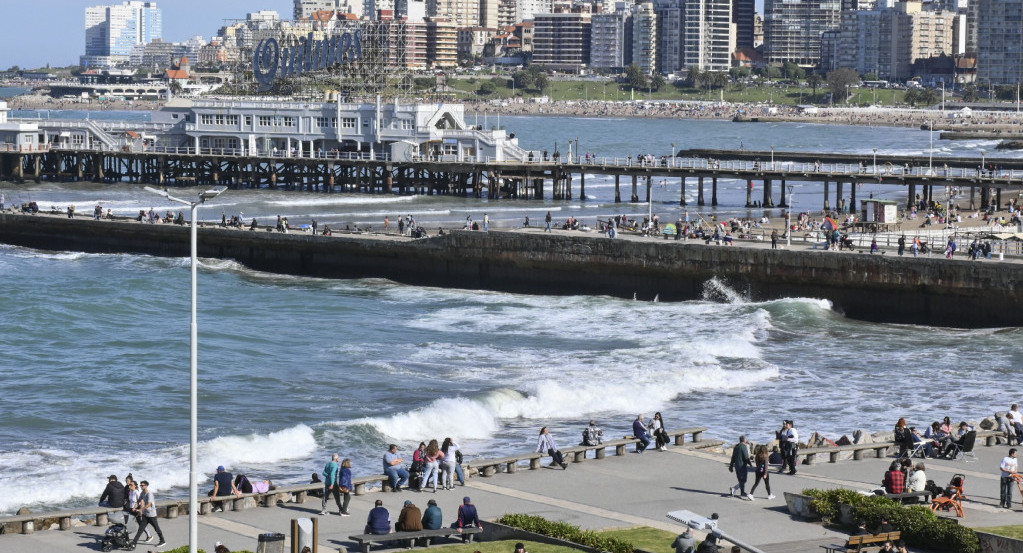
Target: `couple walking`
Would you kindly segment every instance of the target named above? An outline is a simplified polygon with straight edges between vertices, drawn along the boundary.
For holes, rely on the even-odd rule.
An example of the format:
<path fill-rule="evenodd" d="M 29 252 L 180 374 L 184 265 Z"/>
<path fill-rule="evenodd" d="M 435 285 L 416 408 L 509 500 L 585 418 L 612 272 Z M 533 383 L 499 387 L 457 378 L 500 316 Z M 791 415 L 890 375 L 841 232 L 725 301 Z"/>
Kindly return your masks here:
<path fill-rule="evenodd" d="M 767 500 L 776 498 L 771 492 L 770 488 L 768 467 L 769 457 L 768 451 L 765 445 L 757 445 L 754 456 L 751 461 L 749 447 L 745 435 L 739 437 L 739 443 L 733 447 L 731 460 L 728 466 L 729 471 L 735 473 L 737 478 L 737 484 L 729 489 L 729 494 L 734 497 L 737 493 L 740 498 L 751 501 L 755 500 L 753 494 L 760 483 L 764 483 L 767 494 Z M 749 467 L 753 468 L 756 478 L 755 483 L 748 493 L 745 489 Z"/>

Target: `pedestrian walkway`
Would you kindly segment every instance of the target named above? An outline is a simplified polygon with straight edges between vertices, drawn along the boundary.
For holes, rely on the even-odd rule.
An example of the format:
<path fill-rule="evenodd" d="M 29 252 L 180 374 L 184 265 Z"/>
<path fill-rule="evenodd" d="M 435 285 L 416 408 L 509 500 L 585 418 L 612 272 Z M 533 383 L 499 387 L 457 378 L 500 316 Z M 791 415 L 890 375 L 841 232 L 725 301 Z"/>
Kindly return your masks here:
<path fill-rule="evenodd" d="M 670 511 L 685 509 L 707 516 L 718 513 L 720 529 L 767 552 L 819 553 L 821 544 L 843 542 L 846 535 L 790 516 L 784 503 L 784 492 L 799 492 L 806 488 L 846 487 L 863 490 L 877 487 L 892 458 L 803 465 L 795 476 L 771 473 L 771 488 L 777 499 L 768 500 L 762 486 L 753 502 L 728 496 L 728 489 L 736 479 L 726 469 L 728 457 L 721 453 L 672 447 L 666 452 L 651 451 L 571 464 L 567 470 L 545 468 L 471 479 L 467 486 L 439 493 L 403 491 L 399 493 L 376 492 L 352 498 L 351 517 L 319 516 L 320 551 L 337 551 L 340 546 L 353 547 L 347 536 L 363 532 L 366 515 L 376 499 L 382 499 L 394 522 L 406 498 L 423 509 L 429 499 L 436 499 L 444 514 L 445 524 L 453 521 L 463 496 L 470 496 L 485 521 L 507 513 L 528 513 L 561 520 L 589 529 L 619 528 L 643 525 L 679 533 L 684 528 L 664 516 Z M 966 474 L 966 516 L 960 523 L 977 527 L 1023 523 L 1019 510 L 998 509 L 998 466 L 1008 447 L 977 447 L 978 462 L 969 463 L 941 460 L 926 460 L 928 478 L 944 486 L 954 473 Z M 303 504 L 287 503 L 274 507 L 199 516 L 200 547 L 210 551 L 218 540 L 230 548 L 255 550 L 258 535 L 265 532 L 289 533 L 291 518 L 318 517 L 320 499 L 311 498 Z M 77 552 L 95 547 L 104 529 L 93 526 L 73 528 L 67 531 L 48 530 L 29 535 L 0 535 L 0 550 L 6 553 Z M 187 543 L 187 516 L 160 520 L 170 549 Z M 139 552 L 156 548 L 140 544 Z"/>

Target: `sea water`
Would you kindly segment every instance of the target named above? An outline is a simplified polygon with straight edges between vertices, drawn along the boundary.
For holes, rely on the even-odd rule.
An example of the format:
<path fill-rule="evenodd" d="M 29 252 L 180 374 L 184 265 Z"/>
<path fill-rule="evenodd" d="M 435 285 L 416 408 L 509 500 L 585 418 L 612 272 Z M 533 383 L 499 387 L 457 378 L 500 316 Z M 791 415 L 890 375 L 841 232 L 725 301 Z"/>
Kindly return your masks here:
<path fill-rule="evenodd" d="M 636 414 L 662 411 L 668 427 L 708 426 L 708 437 L 734 440 L 741 432 L 758 441 L 769 440 L 784 418 L 794 418 L 804 437 L 816 429 L 834 438 L 860 428 L 883 431 L 902 415 L 919 427 L 943 416 L 977 419 L 1018 400 L 1008 383 L 1022 362 L 1019 328 L 972 330 L 866 323 L 843 318 L 822 299 L 798 298 L 752 303 L 720 281 L 707 281 L 702 300 L 672 303 L 585 296 L 551 297 L 403 286 L 382 280 L 325 280 L 260 273 L 226 260 L 203 259 L 199 275 L 199 464 L 205 478 L 221 463 L 234 472 L 282 483 L 304 483 L 336 452 L 352 459 L 356 474 L 380 473 L 382 451 L 393 441 L 408 455 L 420 440 L 456 438 L 469 459 L 534 449 L 539 427 L 548 425 L 561 447 L 578 443 L 587 420 L 596 419 L 609 437 L 628 434 Z M 25 505 L 37 510 L 94 504 L 110 473 L 149 479 L 162 495 L 184 495 L 188 480 L 189 259 L 51 252 L 0 245 L 0 366 L 4 375 L 0 406 L 0 512 L 10 513 Z M 580 138 L 580 151 L 611 156 L 669 153 L 671 136 L 686 136 L 703 146 L 776 149 L 901 153 L 929 152 L 928 133 L 917 130 L 688 121 L 505 117 L 501 121 L 529 148 L 552 148 L 541 141 Z M 281 212 L 299 224 L 314 216 L 322 221 L 379 223 L 386 216 L 410 213 L 434 225 L 451 225 L 487 210 L 496 226 L 518 226 L 524 214 L 589 217 L 623 211 L 644 212 L 645 205 L 613 204 L 613 191 L 587 180 L 587 198 L 563 202 L 513 202 L 437 197 L 369 196 L 277 191 L 227 191 L 201 210 L 204 218 L 218 220 L 221 212 L 271 220 Z M 121 214 L 178 208 L 134 184 L 45 183 L 2 186 L 9 202 L 30 199 L 44 208 L 76 203 L 81 213 L 96 202 Z M 722 197 L 721 213 L 745 213 L 742 182 Z M 968 155 L 992 144 L 944 141 L 935 146 L 947 155 Z M 671 187 L 655 192 L 655 207 L 665 217 L 680 214 L 670 203 L 656 203 Z M 899 193 L 878 187 L 877 195 Z"/>

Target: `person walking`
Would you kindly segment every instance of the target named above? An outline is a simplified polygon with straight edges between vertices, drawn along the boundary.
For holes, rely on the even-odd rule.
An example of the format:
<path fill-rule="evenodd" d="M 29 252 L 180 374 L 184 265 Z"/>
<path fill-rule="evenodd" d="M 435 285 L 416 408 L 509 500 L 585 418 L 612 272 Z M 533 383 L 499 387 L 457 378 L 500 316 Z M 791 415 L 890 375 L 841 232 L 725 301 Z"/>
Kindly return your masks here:
<path fill-rule="evenodd" d="M 546 214 L 545 219 L 546 226 L 545 228 L 545 232 L 551 232 L 552 217 L 550 212 L 549 210 Z"/>
<path fill-rule="evenodd" d="M 351 497 L 351 492 L 354 487 L 352 481 L 351 461 L 346 457 L 340 465 L 338 484 L 338 489 L 343 498 L 343 502 L 340 508 L 339 515 L 345 517 L 350 516 L 348 509 Z"/>
<path fill-rule="evenodd" d="M 769 480 L 769 454 L 766 445 L 761 444 L 755 448 L 754 463 L 755 482 L 748 495 L 752 498 L 759 484 L 763 482 L 768 495 L 766 499 L 774 499 L 775 497 L 771 492 Z"/>
<path fill-rule="evenodd" d="M 752 465 L 745 435 L 739 437 L 739 442 L 733 447 L 731 459 L 728 468 L 730 472 L 734 472 L 737 478 L 737 484 L 729 489 L 730 496 L 735 496 L 737 491 L 740 498 L 753 500 L 752 494 L 746 494 L 745 485 L 747 481 L 747 467 Z"/>
<path fill-rule="evenodd" d="M 329 496 L 333 495 L 336 504 L 341 515 L 342 509 L 339 486 L 339 472 L 340 468 L 339 463 L 340 458 L 338 453 L 332 455 L 331 461 L 326 464 L 322 472 L 324 487 L 321 502 L 321 510 L 320 515 L 327 515 L 327 503 Z"/>
<path fill-rule="evenodd" d="M 784 472 L 787 465 L 789 469 L 788 475 L 796 475 L 796 461 L 798 446 L 798 433 L 794 426 L 793 420 L 785 420 L 782 429 L 779 433 L 779 438 L 781 445 L 781 450 L 783 458 L 783 462 L 779 472 Z"/>
<path fill-rule="evenodd" d="M 564 459 L 546 425 L 540 430 L 537 447 L 536 451 L 542 453 L 549 453 L 552 458 L 551 466 L 556 464 L 560 465 L 563 469 L 567 469 L 567 463 L 564 462 Z"/>
<path fill-rule="evenodd" d="M 138 484 L 133 478 L 130 473 L 125 479 L 127 496 L 124 508 L 124 525 L 127 529 L 130 515 L 136 522 L 137 528 L 142 528 L 142 523 L 141 512 L 138 508 L 141 497 L 141 492 Z M 144 531 L 146 535 L 145 543 L 150 543 L 153 538 L 147 528 Z"/>
<path fill-rule="evenodd" d="M 1001 475 L 1000 484 L 1000 507 L 1011 510 L 1013 477 L 1017 472 L 1018 463 L 1017 462 L 1017 448 L 1010 448 L 1006 457 L 1002 459 L 1000 466 Z"/>
<path fill-rule="evenodd" d="M 777 230 L 778 229 L 773 229 L 771 235 L 771 245 L 772 249 L 776 249 L 778 248 L 778 244 L 779 234 Z"/>
<path fill-rule="evenodd" d="M 141 488 L 139 504 L 138 508 L 141 519 L 137 532 L 132 542 L 132 548 L 136 547 L 141 534 L 146 533 L 147 526 L 151 525 L 154 529 L 159 537 L 159 541 L 156 547 L 162 547 L 167 545 L 157 519 L 157 512 L 154 495 L 150 490 L 148 481 L 144 480 L 140 482 Z"/>

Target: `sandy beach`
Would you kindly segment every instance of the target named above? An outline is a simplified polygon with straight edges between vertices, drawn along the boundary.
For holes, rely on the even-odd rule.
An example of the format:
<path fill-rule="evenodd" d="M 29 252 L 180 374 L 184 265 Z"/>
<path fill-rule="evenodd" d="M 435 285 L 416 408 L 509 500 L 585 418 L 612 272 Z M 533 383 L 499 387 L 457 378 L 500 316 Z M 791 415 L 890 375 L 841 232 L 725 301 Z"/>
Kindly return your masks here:
<path fill-rule="evenodd" d="M 794 122 L 875 126 L 891 126 L 917 128 L 933 124 L 934 130 L 951 130 L 965 132 L 1023 133 L 1023 114 L 1009 111 L 982 111 L 964 112 L 960 106 L 949 106 L 947 110 L 880 107 L 825 107 L 804 111 L 794 106 L 738 103 L 642 101 L 588 101 L 521 102 L 466 102 L 466 116 L 479 115 L 550 115 L 605 118 L 666 118 L 730 120 L 735 119 L 778 122 Z M 9 98 L 7 102 L 10 109 L 121 110 L 158 110 L 166 101 L 111 100 L 83 102 L 54 98 L 36 91 L 32 93 Z"/>

